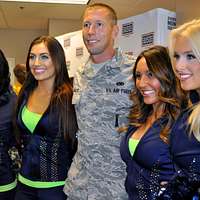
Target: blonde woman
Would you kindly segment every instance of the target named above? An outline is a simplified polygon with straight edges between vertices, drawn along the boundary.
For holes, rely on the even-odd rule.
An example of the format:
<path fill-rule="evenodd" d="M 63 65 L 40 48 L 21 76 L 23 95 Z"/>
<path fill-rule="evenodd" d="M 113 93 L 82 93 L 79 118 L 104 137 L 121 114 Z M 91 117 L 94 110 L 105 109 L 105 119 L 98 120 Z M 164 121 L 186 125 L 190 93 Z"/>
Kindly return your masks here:
<path fill-rule="evenodd" d="M 168 183 L 166 190 L 160 195 L 159 199 L 182 200 L 188 200 L 196 198 L 199 199 L 198 189 L 200 186 L 200 103 L 198 102 L 181 114 L 174 126 L 172 131 L 170 144 L 173 159 L 177 173 L 175 177 Z M 184 24 L 171 32 L 170 47 L 170 53 L 171 55 L 175 73 L 179 79 L 181 84 L 182 89 L 186 91 L 196 91 L 199 96 L 200 92 L 200 25 L 200 20 L 194 20 Z"/>

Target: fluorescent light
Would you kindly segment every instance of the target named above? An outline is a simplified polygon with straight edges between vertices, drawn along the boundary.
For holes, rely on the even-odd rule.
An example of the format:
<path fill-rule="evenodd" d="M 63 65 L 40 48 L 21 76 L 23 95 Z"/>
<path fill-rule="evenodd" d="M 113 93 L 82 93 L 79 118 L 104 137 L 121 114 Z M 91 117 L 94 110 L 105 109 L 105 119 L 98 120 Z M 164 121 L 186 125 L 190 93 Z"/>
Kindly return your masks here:
<path fill-rule="evenodd" d="M 59 3 L 64 4 L 87 4 L 89 0 L 2 0 L 5 2 L 23 2 L 38 3 L 57 3 L 61 4 Z"/>

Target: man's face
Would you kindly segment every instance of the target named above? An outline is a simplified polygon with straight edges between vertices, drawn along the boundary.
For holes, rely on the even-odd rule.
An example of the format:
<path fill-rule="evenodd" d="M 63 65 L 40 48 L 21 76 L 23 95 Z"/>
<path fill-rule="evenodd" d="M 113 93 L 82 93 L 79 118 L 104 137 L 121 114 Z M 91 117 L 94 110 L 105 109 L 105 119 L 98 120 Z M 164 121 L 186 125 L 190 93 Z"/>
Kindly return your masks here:
<path fill-rule="evenodd" d="M 83 34 L 83 39 L 86 46 L 89 52 L 92 56 L 108 56 L 106 55 L 113 51 L 114 40 L 117 36 L 118 30 L 117 26 L 112 24 L 112 20 L 109 16 L 109 12 L 106 8 L 102 8 L 100 7 L 98 8 L 91 8 L 87 10 L 86 11 L 84 15 L 82 32 Z"/>

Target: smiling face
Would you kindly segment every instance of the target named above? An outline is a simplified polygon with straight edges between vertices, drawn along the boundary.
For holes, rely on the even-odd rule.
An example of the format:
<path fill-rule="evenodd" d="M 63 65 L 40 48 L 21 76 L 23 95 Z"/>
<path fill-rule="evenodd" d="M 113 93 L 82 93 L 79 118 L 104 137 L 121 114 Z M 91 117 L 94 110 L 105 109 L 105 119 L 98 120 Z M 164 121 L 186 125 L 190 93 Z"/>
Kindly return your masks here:
<path fill-rule="evenodd" d="M 185 90 L 199 90 L 200 88 L 200 63 L 198 59 L 196 57 L 193 52 L 192 47 L 189 41 L 186 37 L 180 36 L 178 36 L 175 42 L 174 55 L 173 61 L 174 65 L 174 70 L 181 83 L 181 87 Z"/>
<path fill-rule="evenodd" d="M 44 42 L 41 43 L 37 44 L 36 44 L 33 46 L 30 52 L 29 60 L 29 64 L 31 72 L 36 80 L 41 81 L 54 81 L 55 77 L 55 68 L 53 63 L 49 52 Z"/>
<path fill-rule="evenodd" d="M 114 52 L 113 46 L 114 44 L 114 40 L 116 37 L 118 32 L 118 28 L 117 25 L 114 25 L 112 20 L 110 16 L 109 15 L 109 10 L 103 7 L 97 7 L 95 8 L 91 8 L 87 10 L 86 11 L 84 15 L 83 26 L 82 30 L 84 42 L 89 52 L 94 60 L 97 60 L 97 62 L 101 62 L 105 61 L 113 56 Z"/>
<path fill-rule="evenodd" d="M 159 101 L 158 94 L 160 90 L 160 83 L 158 79 L 154 76 L 152 72 L 150 72 L 145 59 L 143 56 L 138 62 L 136 68 L 135 74 L 136 82 L 136 86 L 137 88 L 140 92 L 143 97 L 145 105 L 146 104 L 157 104 Z"/>

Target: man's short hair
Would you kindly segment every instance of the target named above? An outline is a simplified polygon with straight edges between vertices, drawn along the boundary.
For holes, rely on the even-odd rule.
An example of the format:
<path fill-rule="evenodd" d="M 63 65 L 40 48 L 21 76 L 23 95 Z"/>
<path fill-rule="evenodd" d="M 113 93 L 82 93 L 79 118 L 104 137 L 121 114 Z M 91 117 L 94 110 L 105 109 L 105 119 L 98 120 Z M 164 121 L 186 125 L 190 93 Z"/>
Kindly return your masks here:
<path fill-rule="evenodd" d="M 99 8 L 97 7 L 102 8 L 104 8 L 108 10 L 109 12 L 109 16 L 111 19 L 113 23 L 113 25 L 116 25 L 117 23 L 117 15 L 114 9 L 108 5 L 107 4 L 99 3 L 93 3 L 95 4 L 88 5 L 85 10 L 84 15 L 86 11 L 90 9 L 97 8 L 95 7 Z"/>

